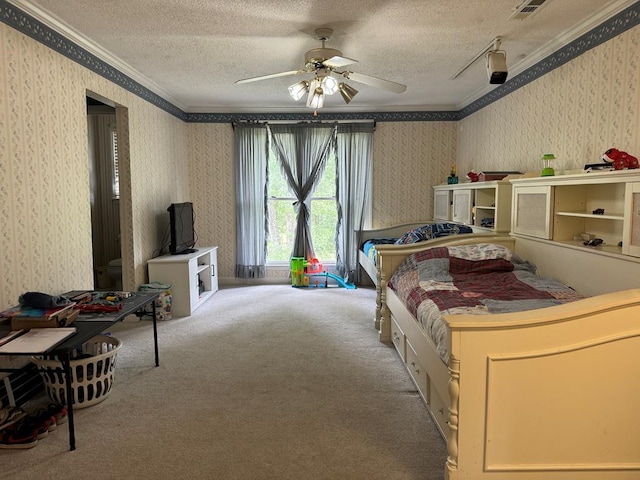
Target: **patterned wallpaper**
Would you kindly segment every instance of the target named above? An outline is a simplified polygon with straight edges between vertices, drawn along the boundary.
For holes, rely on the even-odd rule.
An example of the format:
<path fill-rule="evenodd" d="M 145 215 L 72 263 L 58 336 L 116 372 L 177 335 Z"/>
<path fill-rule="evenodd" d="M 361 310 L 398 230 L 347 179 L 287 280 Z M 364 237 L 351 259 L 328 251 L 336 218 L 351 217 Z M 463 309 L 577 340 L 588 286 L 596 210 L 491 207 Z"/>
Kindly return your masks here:
<path fill-rule="evenodd" d="M 381 228 L 389 225 L 416 222 L 433 217 L 433 193 L 431 186 L 445 182 L 456 156 L 457 122 L 385 122 L 377 123 L 374 135 L 374 163 L 372 228 Z"/>
<path fill-rule="evenodd" d="M 5 307 L 17 303 L 18 295 L 28 290 L 50 291 L 54 284 L 57 291 L 92 282 L 92 269 L 88 175 L 87 127 L 80 114 L 84 107 L 84 99 L 77 95 L 81 69 L 72 67 L 66 70 L 60 56 L 0 24 L 0 41 L 2 45 L 0 64 L 3 80 L 0 84 L 0 213 L 2 228 L 0 241 L 0 306 Z"/>
<path fill-rule="evenodd" d="M 129 266 L 129 278 L 134 280 L 128 284 L 125 274 L 125 289 L 135 290 L 137 286 L 147 281 L 146 261 L 159 253 L 160 248 L 169 244 L 169 215 L 166 209 L 171 203 L 189 201 L 189 172 L 186 143 L 186 123 L 131 94 L 132 106 L 128 107 L 130 131 L 129 135 L 131 158 L 131 184 L 128 190 L 131 195 L 129 227 L 121 230 L 131 234 L 127 250 L 133 252 L 133 261 L 127 261 L 123 255 L 123 263 Z"/>
<path fill-rule="evenodd" d="M 233 132 L 231 124 L 188 124 L 189 178 L 191 195 L 194 205 L 197 246 L 218 246 L 218 271 L 220 278 L 233 278 L 235 270 L 235 194 L 233 164 Z"/>
<path fill-rule="evenodd" d="M 524 172 L 539 172 L 542 167 L 541 156 L 545 153 L 554 153 L 557 159 L 555 163 L 556 171 L 582 169 L 585 163 L 600 163 L 600 155 L 609 148 L 616 147 L 640 158 L 640 27 L 636 27 L 589 51 L 507 96 L 458 122 L 459 130 L 458 166 L 461 174 L 471 171 L 518 170 Z"/>
<path fill-rule="evenodd" d="M 146 281 L 146 261 L 161 243 L 161 232 L 168 220 L 166 209 L 170 202 L 187 198 L 189 189 L 187 167 L 185 123 L 63 56 L 7 26 L 0 23 L 0 185 L 0 309 L 16 304 L 20 294 L 26 291 L 41 291 L 57 295 L 71 289 L 93 288 L 86 107 L 87 89 L 126 108 L 118 112 L 118 128 L 124 127 L 119 120 L 129 118 L 130 158 L 122 157 L 122 244 L 125 267 L 125 288 L 133 288 Z M 125 128 L 119 135 L 122 150 L 127 140 Z"/>

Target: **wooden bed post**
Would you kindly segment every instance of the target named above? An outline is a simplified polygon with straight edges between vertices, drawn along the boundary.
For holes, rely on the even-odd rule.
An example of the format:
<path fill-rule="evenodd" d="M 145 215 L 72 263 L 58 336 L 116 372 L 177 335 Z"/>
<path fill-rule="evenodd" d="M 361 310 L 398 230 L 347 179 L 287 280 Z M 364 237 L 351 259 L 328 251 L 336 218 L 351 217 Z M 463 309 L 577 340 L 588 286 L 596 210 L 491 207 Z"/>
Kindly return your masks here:
<path fill-rule="evenodd" d="M 379 267 L 376 270 L 376 309 L 375 313 L 374 326 L 376 330 L 380 331 L 380 327 L 382 304 L 382 299 L 381 276 L 381 271 Z M 378 252 L 376 255 L 377 259 L 375 264 L 378 265 L 380 261 Z"/>
<path fill-rule="evenodd" d="M 378 255 L 378 260 L 380 263 L 380 267 L 378 270 L 380 273 L 380 302 L 381 306 L 380 317 L 380 321 L 379 338 L 382 343 L 391 343 L 391 313 L 387 305 L 386 300 L 387 277 L 382 266 L 382 258 Z"/>
<path fill-rule="evenodd" d="M 448 424 L 450 429 L 447 441 L 447 451 L 448 455 L 446 465 L 446 477 L 450 480 L 457 478 L 458 462 L 458 410 L 460 370 L 460 363 L 458 359 L 450 354 L 449 365 L 449 369 L 450 377 L 448 385 L 450 399 L 449 414 L 449 420 Z"/>

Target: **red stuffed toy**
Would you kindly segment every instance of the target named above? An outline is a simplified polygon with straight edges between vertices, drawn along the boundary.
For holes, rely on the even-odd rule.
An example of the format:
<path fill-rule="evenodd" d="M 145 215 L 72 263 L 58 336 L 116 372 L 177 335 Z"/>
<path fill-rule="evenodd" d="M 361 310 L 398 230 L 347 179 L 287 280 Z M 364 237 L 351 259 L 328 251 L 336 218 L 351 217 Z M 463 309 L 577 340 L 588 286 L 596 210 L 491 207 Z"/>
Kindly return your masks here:
<path fill-rule="evenodd" d="M 468 179 L 472 182 L 478 182 L 479 180 L 479 174 L 475 172 L 472 170 L 466 175 Z"/>
<path fill-rule="evenodd" d="M 605 163 L 612 164 L 615 170 L 631 169 L 635 169 L 639 168 L 639 163 L 637 158 L 625 152 L 614 148 L 610 148 L 602 155 L 602 159 Z"/>

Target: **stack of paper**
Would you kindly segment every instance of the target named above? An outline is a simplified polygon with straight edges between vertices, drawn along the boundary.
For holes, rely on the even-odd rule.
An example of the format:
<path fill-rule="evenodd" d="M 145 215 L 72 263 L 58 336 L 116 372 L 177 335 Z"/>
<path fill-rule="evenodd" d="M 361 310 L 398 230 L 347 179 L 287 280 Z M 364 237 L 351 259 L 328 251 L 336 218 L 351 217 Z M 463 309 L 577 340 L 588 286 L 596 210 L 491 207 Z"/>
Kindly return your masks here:
<path fill-rule="evenodd" d="M 13 353 L 17 354 L 21 353 L 28 354 L 41 353 L 46 351 L 57 345 L 76 332 L 76 327 L 65 327 L 63 328 L 33 328 L 27 332 L 15 338 L 0 346 L 0 353 Z"/>

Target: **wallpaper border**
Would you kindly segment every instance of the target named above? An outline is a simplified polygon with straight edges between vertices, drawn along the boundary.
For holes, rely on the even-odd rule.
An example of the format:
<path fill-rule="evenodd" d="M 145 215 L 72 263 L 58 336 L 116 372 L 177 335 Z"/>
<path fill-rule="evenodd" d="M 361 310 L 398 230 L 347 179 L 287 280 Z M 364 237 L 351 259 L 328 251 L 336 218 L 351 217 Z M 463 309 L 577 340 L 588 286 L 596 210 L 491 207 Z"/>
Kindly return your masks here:
<path fill-rule="evenodd" d="M 572 42 L 467 106 L 457 111 L 438 111 L 322 113 L 322 118 L 336 120 L 372 120 L 384 122 L 432 121 L 436 122 L 461 120 L 526 85 L 593 48 L 640 24 L 640 2 L 637 2 L 602 24 Z M 188 123 L 228 123 L 236 121 L 267 120 L 309 120 L 309 114 L 295 113 L 187 113 L 73 42 L 37 20 L 6 0 L 0 0 L 0 21 L 43 44 L 161 109 Z"/>
<path fill-rule="evenodd" d="M 398 112 L 355 112 L 351 113 L 333 112 L 320 112 L 312 120 L 368 120 L 394 122 L 405 121 L 455 121 L 459 120 L 457 111 L 420 111 Z M 289 121 L 308 121 L 313 113 L 264 113 L 186 113 L 186 121 L 190 123 L 229 123 L 235 121 L 278 121 L 282 120 Z"/>

